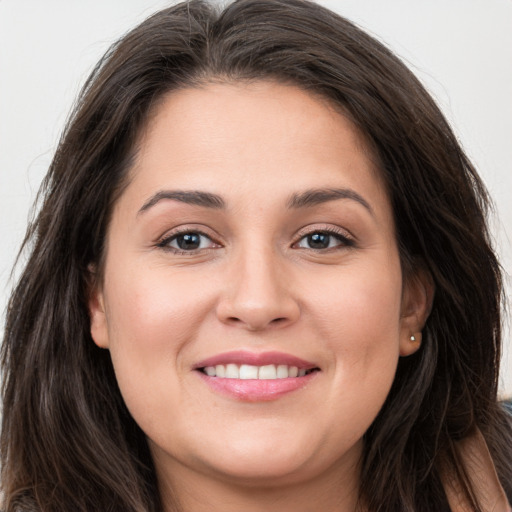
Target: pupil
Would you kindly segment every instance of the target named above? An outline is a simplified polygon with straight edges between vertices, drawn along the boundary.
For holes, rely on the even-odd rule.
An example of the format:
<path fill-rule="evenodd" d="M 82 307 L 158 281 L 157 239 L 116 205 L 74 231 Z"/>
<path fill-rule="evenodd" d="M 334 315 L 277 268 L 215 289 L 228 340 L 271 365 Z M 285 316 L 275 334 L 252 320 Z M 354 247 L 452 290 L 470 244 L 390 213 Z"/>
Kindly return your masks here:
<path fill-rule="evenodd" d="M 177 243 L 180 249 L 187 250 L 197 249 L 200 245 L 200 235 L 193 233 L 189 233 L 179 236 L 177 239 Z"/>
<path fill-rule="evenodd" d="M 329 247 L 330 235 L 323 233 L 315 233 L 308 236 L 308 243 L 311 248 L 320 249 Z"/>

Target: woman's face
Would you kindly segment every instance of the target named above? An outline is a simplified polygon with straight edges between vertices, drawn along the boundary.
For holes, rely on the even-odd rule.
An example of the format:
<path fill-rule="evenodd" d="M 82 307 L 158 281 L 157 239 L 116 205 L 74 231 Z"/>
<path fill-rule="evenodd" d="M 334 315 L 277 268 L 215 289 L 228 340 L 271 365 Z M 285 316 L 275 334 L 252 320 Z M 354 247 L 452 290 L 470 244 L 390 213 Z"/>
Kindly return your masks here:
<path fill-rule="evenodd" d="M 323 474 L 356 475 L 363 435 L 381 408 L 392 383 L 399 356 L 411 353 L 418 347 L 410 338 L 420 327 L 425 299 L 421 287 L 403 284 L 389 198 L 361 138 L 351 123 L 321 100 L 292 86 L 266 83 L 212 85 L 169 93 L 143 132 L 129 183 L 115 206 L 109 228 L 103 281 L 90 300 L 92 338 L 110 352 L 121 392 L 132 415 L 147 436 L 159 473 L 198 475 L 232 481 L 285 483 L 305 481 Z"/>

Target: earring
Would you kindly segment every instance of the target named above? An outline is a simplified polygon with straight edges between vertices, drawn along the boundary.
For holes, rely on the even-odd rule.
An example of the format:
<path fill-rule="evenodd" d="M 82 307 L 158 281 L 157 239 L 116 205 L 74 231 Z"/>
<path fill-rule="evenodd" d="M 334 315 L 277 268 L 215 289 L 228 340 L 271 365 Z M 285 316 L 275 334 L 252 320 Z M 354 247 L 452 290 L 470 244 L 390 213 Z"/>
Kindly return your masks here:
<path fill-rule="evenodd" d="M 416 337 L 413 335 L 410 336 L 410 341 L 414 342 L 416 341 Z"/>

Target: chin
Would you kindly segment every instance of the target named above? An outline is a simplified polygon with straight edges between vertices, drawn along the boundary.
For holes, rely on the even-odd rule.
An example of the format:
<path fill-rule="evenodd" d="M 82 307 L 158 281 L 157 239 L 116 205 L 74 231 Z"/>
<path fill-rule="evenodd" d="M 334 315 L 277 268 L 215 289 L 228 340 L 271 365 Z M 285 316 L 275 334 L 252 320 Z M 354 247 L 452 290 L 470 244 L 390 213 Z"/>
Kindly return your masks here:
<path fill-rule="evenodd" d="M 238 441 L 232 437 L 224 444 L 220 450 L 212 450 L 203 460 L 208 472 L 230 482 L 250 487 L 281 487 L 287 485 L 295 485 L 312 479 L 326 471 L 334 465 L 346 462 L 357 465 L 359 459 L 362 442 L 350 447 L 345 450 L 341 446 L 339 452 L 325 451 L 320 440 L 313 439 L 311 434 L 307 440 L 299 436 L 296 440 L 290 439 L 290 435 L 278 436 L 267 433 L 264 438 L 255 442 L 255 437 L 242 437 Z"/>
<path fill-rule="evenodd" d="M 281 487 L 284 485 L 289 485 L 296 484 L 311 478 L 311 468 L 300 454 L 295 453 L 288 456 L 283 455 L 279 457 L 274 455 L 262 454 L 255 456 L 238 458 L 238 460 L 229 460 L 223 461 L 210 465 L 210 471 L 225 480 L 249 487 Z"/>

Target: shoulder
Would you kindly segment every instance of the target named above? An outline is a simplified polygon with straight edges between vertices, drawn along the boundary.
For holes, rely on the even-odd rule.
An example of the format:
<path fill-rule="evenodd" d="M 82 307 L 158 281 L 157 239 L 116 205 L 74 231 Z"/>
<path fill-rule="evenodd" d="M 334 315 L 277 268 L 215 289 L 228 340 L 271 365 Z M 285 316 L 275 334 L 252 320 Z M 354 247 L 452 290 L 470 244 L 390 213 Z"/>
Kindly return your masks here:
<path fill-rule="evenodd" d="M 499 481 L 494 464 L 483 435 L 479 432 L 459 442 L 457 446 L 458 454 L 466 469 L 477 498 L 483 510 L 497 512 L 512 512 L 504 491 Z M 467 501 L 459 483 L 454 479 L 444 478 L 444 486 L 452 512 L 471 512 L 473 509 Z"/>

